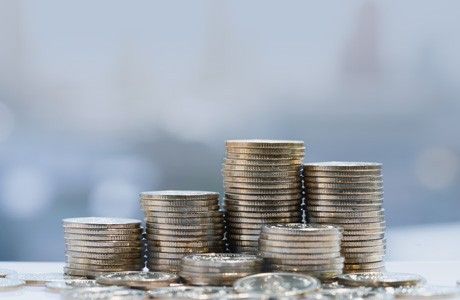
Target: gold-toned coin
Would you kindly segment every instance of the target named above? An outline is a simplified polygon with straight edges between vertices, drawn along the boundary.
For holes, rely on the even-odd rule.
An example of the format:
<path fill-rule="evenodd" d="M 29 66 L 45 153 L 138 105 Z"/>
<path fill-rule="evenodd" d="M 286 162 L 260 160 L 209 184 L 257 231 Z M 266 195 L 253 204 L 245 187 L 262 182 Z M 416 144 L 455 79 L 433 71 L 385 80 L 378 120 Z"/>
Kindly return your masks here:
<path fill-rule="evenodd" d="M 376 262 L 380 262 L 384 260 L 384 255 L 380 254 L 373 254 L 371 255 L 362 256 L 354 257 L 345 257 L 345 264 L 359 264 Z"/>
<path fill-rule="evenodd" d="M 255 230 L 259 230 L 260 232 L 261 226 L 264 224 L 258 223 L 249 223 L 233 222 L 229 222 L 227 219 L 227 230 L 231 231 L 236 229 L 237 230 L 244 229 Z M 279 223 L 275 221 L 274 223 Z"/>
<path fill-rule="evenodd" d="M 171 260 L 172 259 L 177 260 L 181 260 L 184 255 L 183 253 L 176 253 L 158 252 L 151 252 L 149 253 L 148 254 L 148 259 L 154 259 L 152 258 L 159 259 L 167 259 Z"/>
<path fill-rule="evenodd" d="M 283 177 L 278 177 L 280 178 L 274 177 L 275 178 L 267 177 L 260 177 L 262 178 L 254 177 L 246 177 L 226 176 L 224 179 L 224 183 L 239 183 L 260 184 L 279 184 L 296 182 L 300 182 L 302 180 L 301 179 L 298 173 L 297 176 Z"/>
<path fill-rule="evenodd" d="M 362 247 L 377 246 L 381 246 L 386 244 L 386 240 L 384 239 L 379 239 L 377 240 L 356 241 L 348 241 L 342 242 L 342 247 Z"/>
<path fill-rule="evenodd" d="M 216 218 L 220 218 L 223 216 L 222 212 L 216 211 L 196 212 L 192 211 L 186 212 L 160 212 L 156 211 L 154 212 L 149 211 L 145 211 L 147 218 L 172 218 L 177 219 L 181 218 L 192 219 L 200 219 L 204 218 L 209 219 Z"/>
<path fill-rule="evenodd" d="M 232 227 L 228 228 L 227 233 L 229 235 L 246 235 L 255 236 L 259 236 L 261 231 L 259 227 L 259 229 L 249 229 L 231 228 Z"/>

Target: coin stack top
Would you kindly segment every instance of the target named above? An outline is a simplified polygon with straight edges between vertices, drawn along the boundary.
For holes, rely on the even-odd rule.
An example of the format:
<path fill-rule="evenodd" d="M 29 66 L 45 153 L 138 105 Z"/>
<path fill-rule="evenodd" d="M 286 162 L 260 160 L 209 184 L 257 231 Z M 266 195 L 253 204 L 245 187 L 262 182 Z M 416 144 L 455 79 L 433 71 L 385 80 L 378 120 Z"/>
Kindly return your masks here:
<path fill-rule="evenodd" d="M 317 277 L 321 279 L 330 279 L 342 273 L 344 259 L 340 253 L 341 230 L 335 226 L 328 225 L 310 224 L 291 223 L 289 224 L 277 224 L 263 225 L 259 241 L 259 253 L 264 259 L 267 271 L 299 272 Z"/>
<path fill-rule="evenodd" d="M 306 202 L 309 222 L 316 223 L 337 225 L 343 228 L 342 249 L 342 254 L 345 258 L 344 272 L 371 272 L 382 271 L 384 268 L 385 240 L 384 236 L 385 226 L 383 203 L 383 190 L 382 167 L 381 163 L 365 162 L 322 162 L 320 163 L 311 163 L 304 165 L 304 183 L 306 190 Z"/>
<path fill-rule="evenodd" d="M 219 193 L 204 191 L 187 191 L 167 190 L 165 191 L 156 191 L 144 192 L 140 194 L 140 201 L 146 217 L 146 233 L 148 253 L 147 267 L 152 271 L 179 272 L 181 259 L 184 255 L 192 253 L 222 252 L 223 248 L 223 242 L 224 228 L 223 215 L 219 210 Z"/>
<path fill-rule="evenodd" d="M 196 254 L 188 255 L 182 258 L 182 268 L 180 275 L 185 282 L 192 285 L 231 286 L 235 280 L 243 277 L 260 272 L 262 269 L 262 259 L 258 256 L 250 254 L 228 253 L 209 253 L 207 254 Z"/>
<path fill-rule="evenodd" d="M 63 219 L 64 235 L 66 246 L 66 265 L 63 272 L 68 275 L 94 277 L 105 273 L 119 271 L 141 270 L 144 266 L 143 253 L 142 232 L 141 221 L 135 219 L 115 218 L 93 217 L 86 217 L 82 218 L 73 218 Z"/>
<path fill-rule="evenodd" d="M 302 186 L 300 172 L 305 150 L 304 143 L 300 141 L 258 140 L 227 140 L 226 145 L 226 157 L 223 167 L 227 232 L 229 248 L 232 252 L 249 252 L 256 253 L 258 249 L 258 237 L 261 225 L 272 223 L 288 223 L 301 221 Z"/>

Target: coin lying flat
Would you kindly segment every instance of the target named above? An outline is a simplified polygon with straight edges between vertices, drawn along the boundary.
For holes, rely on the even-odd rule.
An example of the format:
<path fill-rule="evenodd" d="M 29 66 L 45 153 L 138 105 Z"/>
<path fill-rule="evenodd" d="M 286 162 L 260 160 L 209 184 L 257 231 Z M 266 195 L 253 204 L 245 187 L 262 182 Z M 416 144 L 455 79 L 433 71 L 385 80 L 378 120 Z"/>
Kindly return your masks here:
<path fill-rule="evenodd" d="M 23 281 L 28 285 L 44 285 L 48 282 L 55 281 L 61 281 L 70 278 L 62 273 L 18 273 L 15 277 L 15 278 Z"/>
<path fill-rule="evenodd" d="M 145 291 L 131 289 L 120 287 L 86 287 L 84 288 L 79 288 L 68 290 L 64 290 L 62 294 L 62 299 L 68 300 L 103 299 L 121 299 L 140 300 L 145 299 Z"/>
<path fill-rule="evenodd" d="M 192 299 L 218 299 L 228 294 L 232 293 L 231 288 L 222 287 L 218 287 L 206 286 L 202 287 L 182 286 L 176 287 L 170 287 L 160 288 L 153 290 L 147 292 L 149 299 Z"/>
<path fill-rule="evenodd" d="M 215 192 L 205 191 L 194 191 L 172 190 L 165 190 L 161 191 L 152 191 L 144 192 L 140 193 L 140 197 L 143 199 L 167 200 L 182 200 L 195 199 L 193 200 L 202 199 L 209 199 L 218 198 L 219 194 Z"/>
<path fill-rule="evenodd" d="M 94 217 L 85 217 L 83 218 L 71 218 L 63 219 L 63 223 L 64 227 L 69 228 L 128 228 L 135 228 L 140 227 L 141 221 L 136 219 L 116 218 Z"/>
<path fill-rule="evenodd" d="M 313 277 L 310 276 L 292 273 L 261 273 L 259 274 L 253 275 L 237 280 L 233 286 L 236 291 L 240 293 L 254 293 L 267 294 L 275 296 L 293 296 L 310 293 L 318 289 L 320 285 L 319 281 Z"/>
<path fill-rule="evenodd" d="M 4 290 L 14 289 L 22 286 L 26 284 L 27 283 L 23 280 L 15 278 L 0 278 L 0 291 L 6 291 Z"/>
<path fill-rule="evenodd" d="M 175 283 L 179 281 L 179 277 L 175 274 L 162 272 L 118 272 L 116 273 L 112 273 L 99 276 L 96 278 L 96 282 L 103 285 L 107 285 L 124 286 L 136 288 L 149 289 L 168 286 L 172 283 Z"/>
<path fill-rule="evenodd" d="M 456 287 L 445 286 L 441 286 L 423 285 L 424 286 L 407 287 L 403 287 L 395 289 L 394 294 L 396 298 L 401 299 L 458 299 L 460 296 L 460 288 Z"/>
<path fill-rule="evenodd" d="M 382 287 L 391 287 L 410 286 L 414 286 L 421 283 L 425 282 L 425 279 L 419 275 L 415 274 L 401 273 L 379 273 L 365 273 L 345 274 L 338 276 L 338 282 L 345 285 L 354 286 Z"/>
<path fill-rule="evenodd" d="M 17 272 L 13 270 L 5 269 L 0 269 L 0 278 L 3 278 L 7 277 L 11 278 L 17 275 Z"/>
<path fill-rule="evenodd" d="M 46 288 L 51 291 L 60 292 L 64 290 L 70 290 L 75 288 L 94 287 L 98 286 L 98 285 L 95 280 L 87 279 L 70 279 L 68 280 L 58 281 L 54 281 L 46 283 Z"/>

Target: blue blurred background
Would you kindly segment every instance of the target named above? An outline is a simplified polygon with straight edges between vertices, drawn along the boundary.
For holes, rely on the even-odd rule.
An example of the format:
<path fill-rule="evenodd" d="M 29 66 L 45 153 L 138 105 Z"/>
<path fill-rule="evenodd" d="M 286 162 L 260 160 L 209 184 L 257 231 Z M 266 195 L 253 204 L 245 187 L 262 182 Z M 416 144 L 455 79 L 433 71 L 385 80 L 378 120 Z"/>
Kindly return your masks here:
<path fill-rule="evenodd" d="M 142 217 L 138 201 L 139 191 L 155 189 L 193 189 L 222 191 L 221 165 L 224 155 L 224 140 L 231 138 L 275 138 L 304 140 L 307 147 L 307 161 L 338 160 L 378 161 L 384 163 L 386 217 L 388 228 L 388 259 L 455 259 L 460 251 L 460 141 L 459 137 L 460 119 L 460 2 L 419 0 L 397 1 L 261 1 L 114 1 L 0 0 L 0 260 L 64 260 L 64 247 L 61 218 L 75 216 L 113 216 Z"/>

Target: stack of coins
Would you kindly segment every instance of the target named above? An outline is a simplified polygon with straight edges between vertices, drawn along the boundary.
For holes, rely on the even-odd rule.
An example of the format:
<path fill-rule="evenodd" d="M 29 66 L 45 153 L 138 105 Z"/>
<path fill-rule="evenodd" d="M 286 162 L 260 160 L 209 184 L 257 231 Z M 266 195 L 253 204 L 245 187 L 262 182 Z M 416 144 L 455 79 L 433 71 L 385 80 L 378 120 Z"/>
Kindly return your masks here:
<path fill-rule="evenodd" d="M 315 223 L 338 225 L 344 229 L 342 241 L 342 254 L 345 258 L 344 272 L 375 272 L 384 270 L 385 240 L 384 236 L 385 228 L 383 201 L 383 192 L 382 167 L 380 163 L 355 162 L 326 162 L 322 163 L 312 163 L 304 165 L 304 182 L 306 190 L 306 201 L 309 221 Z"/>
<path fill-rule="evenodd" d="M 290 223 L 292 224 L 276 224 L 264 225 L 262 228 L 259 243 L 260 254 L 264 259 L 266 270 L 271 271 L 296 272 L 311 275 L 323 279 L 327 279 L 332 278 L 342 273 L 344 262 L 344 258 L 340 255 L 341 230 L 335 226 L 328 225 L 310 224 Z"/>
<path fill-rule="evenodd" d="M 262 269 L 263 260 L 258 256 L 250 254 L 215 253 L 210 253 L 208 254 L 194 254 L 186 256 L 182 258 L 182 268 L 180 275 L 185 282 L 192 285 L 230 286 L 238 279 L 252 274 L 259 273 Z"/>
<path fill-rule="evenodd" d="M 148 255 L 147 267 L 152 271 L 179 272 L 181 259 L 185 254 L 196 253 L 222 252 L 224 244 L 223 240 L 224 230 L 223 214 L 219 210 L 219 194 L 214 192 L 200 191 L 153 191 L 141 193 L 140 197 L 146 220 L 146 232 Z"/>
<path fill-rule="evenodd" d="M 129 271 L 142 270 L 144 266 L 142 232 L 141 221 L 135 219 L 113 218 L 88 217 L 86 218 L 75 218 L 63 219 L 64 234 L 66 245 L 66 265 L 63 272 L 68 275 L 95 277 L 105 273 L 119 271 Z"/>
<path fill-rule="evenodd" d="M 227 140 L 226 145 L 226 157 L 223 167 L 227 233 L 227 238 L 230 252 L 245 252 L 256 253 L 258 249 L 258 239 L 260 232 L 260 228 L 263 224 L 300 222 L 302 218 L 301 206 L 302 198 L 302 190 L 301 169 L 305 151 L 304 143 L 300 141 L 256 140 Z"/>

